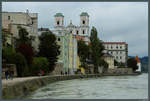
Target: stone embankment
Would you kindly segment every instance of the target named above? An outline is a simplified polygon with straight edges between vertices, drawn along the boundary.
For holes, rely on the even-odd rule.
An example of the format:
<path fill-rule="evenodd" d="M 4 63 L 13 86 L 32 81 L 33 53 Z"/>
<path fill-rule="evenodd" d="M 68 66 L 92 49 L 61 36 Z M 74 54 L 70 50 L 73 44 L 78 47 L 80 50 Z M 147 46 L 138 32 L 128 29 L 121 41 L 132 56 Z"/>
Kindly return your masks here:
<path fill-rule="evenodd" d="M 5 99 L 19 99 L 23 98 L 32 92 L 38 89 L 39 88 L 51 83 L 58 81 L 65 80 L 77 79 L 88 78 L 96 77 L 107 76 L 112 76 L 129 75 L 137 75 L 140 73 L 133 73 L 135 74 L 131 73 L 133 74 L 105 74 L 101 75 L 97 74 L 99 75 L 94 74 L 84 75 L 74 75 L 58 76 L 50 76 L 34 77 L 18 78 L 16 78 L 12 80 L 2 80 L 2 98 Z"/>

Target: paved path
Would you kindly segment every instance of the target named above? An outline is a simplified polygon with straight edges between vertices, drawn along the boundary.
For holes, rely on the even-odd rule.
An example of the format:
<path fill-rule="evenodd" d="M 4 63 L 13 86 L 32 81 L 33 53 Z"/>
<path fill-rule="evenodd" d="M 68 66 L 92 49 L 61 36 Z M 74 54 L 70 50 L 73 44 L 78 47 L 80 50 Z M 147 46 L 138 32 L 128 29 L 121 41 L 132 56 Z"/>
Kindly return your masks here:
<path fill-rule="evenodd" d="M 30 80 L 36 78 L 40 78 L 38 77 L 24 77 L 20 78 L 14 78 L 13 80 L 9 79 L 10 80 L 2 79 L 2 83 L 3 87 L 5 85 L 9 85 L 13 84 L 11 85 L 21 82 L 28 80 Z"/>
<path fill-rule="evenodd" d="M 42 78 L 47 77 L 49 76 L 35 76 L 31 77 L 23 77 L 17 78 L 13 78 L 13 80 L 9 79 L 10 80 L 2 79 L 2 85 L 3 87 L 8 85 L 12 85 L 17 83 L 24 82 L 24 81 L 33 79 L 38 78 Z M 54 75 L 50 77 L 57 76 L 61 76 L 59 75 Z"/>

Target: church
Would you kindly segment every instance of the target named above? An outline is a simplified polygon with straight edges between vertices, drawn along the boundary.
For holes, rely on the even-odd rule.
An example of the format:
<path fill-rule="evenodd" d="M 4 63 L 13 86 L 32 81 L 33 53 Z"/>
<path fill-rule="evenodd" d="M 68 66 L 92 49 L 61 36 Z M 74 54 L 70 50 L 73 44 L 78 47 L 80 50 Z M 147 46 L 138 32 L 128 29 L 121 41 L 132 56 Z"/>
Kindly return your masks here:
<path fill-rule="evenodd" d="M 72 21 L 68 26 L 64 26 L 64 15 L 61 13 L 57 13 L 54 15 L 55 19 L 54 28 L 55 29 L 51 30 L 57 37 L 57 42 L 61 47 L 60 46 L 61 53 L 60 53 L 58 62 L 63 64 L 64 71 L 62 72 L 69 74 L 74 74 L 77 69 L 78 69 L 80 65 L 79 58 L 77 54 L 77 40 L 82 40 L 86 42 L 87 45 L 89 42 L 89 16 L 87 12 L 82 12 L 80 15 L 80 26 L 76 26 L 72 24 Z M 84 72 L 84 69 L 82 69 L 82 72 Z"/>

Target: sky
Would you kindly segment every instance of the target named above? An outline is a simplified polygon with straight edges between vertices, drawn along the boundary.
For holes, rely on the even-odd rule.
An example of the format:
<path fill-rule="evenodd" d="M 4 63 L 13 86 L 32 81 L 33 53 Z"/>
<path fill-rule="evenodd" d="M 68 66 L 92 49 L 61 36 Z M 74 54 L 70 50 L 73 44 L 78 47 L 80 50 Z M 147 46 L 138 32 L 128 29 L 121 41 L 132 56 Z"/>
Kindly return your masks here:
<path fill-rule="evenodd" d="M 79 25 L 80 23 L 80 15 L 83 11 L 88 13 L 90 17 L 89 18 L 90 28 L 91 30 L 92 26 L 96 27 L 96 28 L 98 32 L 98 37 L 102 40 L 108 42 L 126 42 L 128 45 L 128 55 L 131 56 L 135 56 L 137 55 L 141 57 L 149 55 L 148 54 L 148 3 L 146 2 L 3 2 L 2 5 L 2 11 L 15 12 L 24 12 L 28 9 L 30 13 L 38 13 L 38 27 L 49 28 L 49 29 L 53 28 L 55 19 L 54 20 L 54 15 L 57 13 L 63 13 L 65 26 L 66 26 L 70 23 L 70 19 L 74 25 Z"/>

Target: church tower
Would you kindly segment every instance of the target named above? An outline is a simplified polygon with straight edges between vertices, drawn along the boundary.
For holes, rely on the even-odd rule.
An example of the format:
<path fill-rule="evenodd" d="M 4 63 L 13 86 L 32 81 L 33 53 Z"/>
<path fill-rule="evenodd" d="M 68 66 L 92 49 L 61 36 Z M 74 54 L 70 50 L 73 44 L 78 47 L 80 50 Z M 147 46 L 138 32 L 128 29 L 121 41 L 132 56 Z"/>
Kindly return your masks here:
<path fill-rule="evenodd" d="M 80 15 L 80 35 L 85 36 L 89 36 L 89 16 L 87 12 L 82 12 Z"/>
<path fill-rule="evenodd" d="M 54 17 L 55 17 L 55 28 L 63 28 L 64 26 L 64 17 L 62 13 L 56 13 Z"/>

